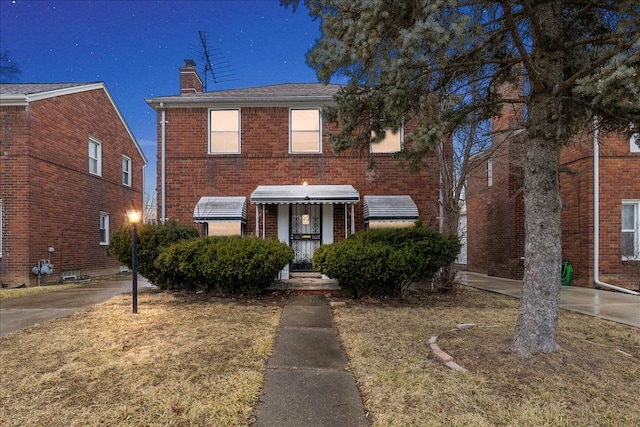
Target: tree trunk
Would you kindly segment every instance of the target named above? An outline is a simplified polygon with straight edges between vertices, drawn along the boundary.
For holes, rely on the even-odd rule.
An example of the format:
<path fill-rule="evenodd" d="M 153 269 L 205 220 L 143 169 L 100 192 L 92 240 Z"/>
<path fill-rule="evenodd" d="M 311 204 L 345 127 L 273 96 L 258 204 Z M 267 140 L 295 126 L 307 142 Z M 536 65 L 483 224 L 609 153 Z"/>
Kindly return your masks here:
<path fill-rule="evenodd" d="M 534 52 L 530 61 L 536 66 L 530 68 L 531 89 L 529 94 L 527 140 L 525 144 L 524 190 L 525 226 L 525 253 L 523 291 L 515 335 L 510 349 L 518 355 L 528 355 L 534 353 L 547 353 L 557 351 L 559 347 L 556 340 L 561 279 L 561 203 L 559 183 L 559 153 L 566 139 L 566 129 L 563 123 L 561 96 L 557 91 L 563 79 L 563 52 L 560 46 L 562 26 L 560 0 L 544 3 L 538 3 L 532 19 L 538 20 L 536 27 L 542 31 L 533 33 Z"/>

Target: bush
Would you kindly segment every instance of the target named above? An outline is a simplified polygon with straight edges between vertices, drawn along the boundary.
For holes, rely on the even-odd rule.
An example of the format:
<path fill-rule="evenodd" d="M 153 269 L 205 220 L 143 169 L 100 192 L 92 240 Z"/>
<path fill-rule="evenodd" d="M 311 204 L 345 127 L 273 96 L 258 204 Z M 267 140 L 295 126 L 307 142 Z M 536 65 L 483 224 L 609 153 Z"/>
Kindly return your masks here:
<path fill-rule="evenodd" d="M 202 288 L 208 291 L 233 294 L 258 294 L 264 291 L 275 279 L 279 271 L 292 261 L 294 256 L 293 251 L 289 246 L 276 240 L 263 240 L 258 238 L 236 237 L 207 237 L 172 245 L 164 249 L 156 261 L 156 268 L 161 272 L 168 287 L 187 289 Z"/>
<path fill-rule="evenodd" d="M 446 236 L 422 226 L 396 229 L 375 229 L 357 233 L 351 236 L 347 240 L 330 245 L 323 245 L 314 253 L 313 264 L 315 269 L 337 280 L 342 288 L 352 296 L 358 298 L 365 295 L 405 295 L 411 283 L 423 279 L 431 278 L 442 268 L 454 261 L 460 249 L 459 239 L 454 236 Z"/>
<path fill-rule="evenodd" d="M 137 230 L 138 240 L 138 272 L 152 283 L 161 287 L 167 287 L 154 264 L 162 248 L 180 241 L 197 238 L 199 234 L 196 228 L 192 226 L 179 224 L 174 221 L 169 221 L 164 224 L 156 225 L 146 224 L 139 225 Z M 132 233 L 130 224 L 120 228 L 111 234 L 110 241 L 107 251 L 108 255 L 113 256 L 126 266 L 132 269 Z"/>

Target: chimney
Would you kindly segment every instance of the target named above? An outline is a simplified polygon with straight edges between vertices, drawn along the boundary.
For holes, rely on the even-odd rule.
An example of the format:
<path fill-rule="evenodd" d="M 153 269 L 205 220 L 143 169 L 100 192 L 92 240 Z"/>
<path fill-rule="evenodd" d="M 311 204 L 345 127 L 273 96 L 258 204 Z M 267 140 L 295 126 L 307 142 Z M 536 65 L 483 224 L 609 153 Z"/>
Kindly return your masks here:
<path fill-rule="evenodd" d="M 185 66 L 180 68 L 180 95 L 185 94 L 202 93 L 203 89 L 203 82 L 196 68 L 195 60 L 190 59 L 184 59 Z"/>

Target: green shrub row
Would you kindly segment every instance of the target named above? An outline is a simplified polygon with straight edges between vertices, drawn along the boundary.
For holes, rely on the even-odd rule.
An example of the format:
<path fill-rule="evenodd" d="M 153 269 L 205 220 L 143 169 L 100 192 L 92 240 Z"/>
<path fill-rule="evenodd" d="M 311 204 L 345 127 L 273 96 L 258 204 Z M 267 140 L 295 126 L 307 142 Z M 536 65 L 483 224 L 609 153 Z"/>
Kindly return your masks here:
<path fill-rule="evenodd" d="M 457 236 L 446 236 L 422 226 L 418 225 L 413 227 L 392 229 L 376 229 L 359 232 L 340 242 L 329 245 L 323 245 L 314 253 L 313 268 L 337 280 L 342 289 L 353 297 L 358 298 L 368 295 L 405 295 L 411 283 L 423 279 L 431 278 L 442 268 L 453 262 L 458 254 L 461 246 Z"/>
<path fill-rule="evenodd" d="M 239 294 L 259 294 L 273 283 L 279 271 L 294 259 L 293 250 L 287 245 L 276 240 L 264 240 L 253 237 L 206 237 L 178 243 L 163 249 L 154 265 L 165 279 L 165 288 L 182 288 L 190 290 L 197 288 L 220 293 Z"/>
<path fill-rule="evenodd" d="M 153 264 L 163 248 L 180 241 L 189 240 L 199 237 L 198 230 L 192 226 L 179 224 L 174 221 L 169 221 L 163 224 L 142 224 L 137 226 L 138 244 L 138 272 L 153 284 L 163 287 L 164 283 L 163 275 Z M 130 224 L 112 232 L 106 254 L 113 256 L 126 266 L 132 269 L 132 232 Z"/>

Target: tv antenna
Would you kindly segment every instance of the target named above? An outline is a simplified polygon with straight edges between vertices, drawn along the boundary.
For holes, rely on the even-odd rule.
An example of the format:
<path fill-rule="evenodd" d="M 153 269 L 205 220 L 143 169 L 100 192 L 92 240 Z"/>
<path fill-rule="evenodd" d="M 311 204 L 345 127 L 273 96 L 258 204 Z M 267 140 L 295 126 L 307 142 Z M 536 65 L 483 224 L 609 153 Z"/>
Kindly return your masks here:
<path fill-rule="evenodd" d="M 207 91 L 208 82 L 210 81 L 215 84 L 224 82 L 233 81 L 234 73 L 233 67 L 225 59 L 220 49 L 212 49 L 207 32 L 198 30 L 200 45 L 194 48 L 196 51 L 194 55 L 199 57 L 202 64 L 203 91 Z"/>

